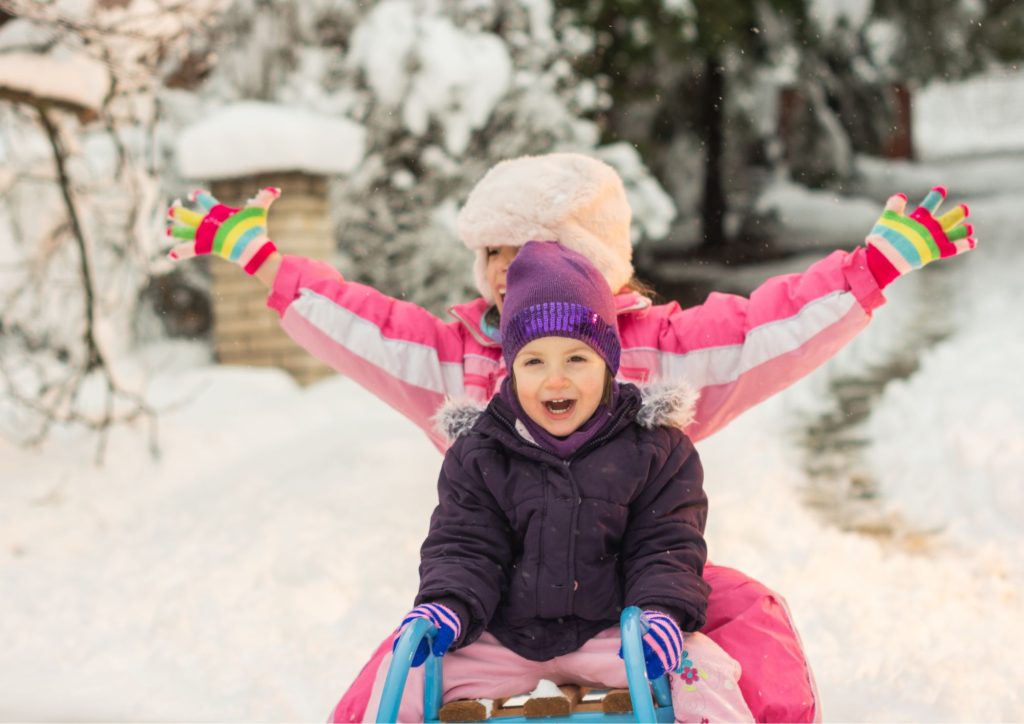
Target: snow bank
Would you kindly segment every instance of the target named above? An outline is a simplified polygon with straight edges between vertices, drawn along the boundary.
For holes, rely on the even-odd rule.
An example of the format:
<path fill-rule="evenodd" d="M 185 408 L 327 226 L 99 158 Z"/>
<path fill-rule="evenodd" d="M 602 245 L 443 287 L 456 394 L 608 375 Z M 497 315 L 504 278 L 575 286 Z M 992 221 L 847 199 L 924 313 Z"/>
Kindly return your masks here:
<path fill-rule="evenodd" d="M 977 154 L 990 154 L 1024 150 L 1024 125 L 1020 122 L 1024 114 L 1024 71 L 994 73 L 955 83 L 935 82 L 915 93 L 912 107 L 915 149 L 920 158 L 927 159 L 962 157 Z"/>
<path fill-rule="evenodd" d="M 914 527 L 928 531 L 942 531 L 945 539 L 961 547 L 996 543 L 1018 547 L 1024 525 L 1024 386 L 1011 376 L 996 372 L 1024 358 L 1024 334 L 1017 310 L 1024 260 L 1015 226 L 1016 211 L 1011 204 L 980 201 L 971 206 L 981 238 L 979 249 L 947 270 L 951 285 L 959 294 L 953 317 L 959 332 L 926 354 L 917 373 L 906 381 L 890 385 L 872 416 L 869 432 L 872 443 L 869 455 L 889 506 Z"/>
<path fill-rule="evenodd" d="M 206 180 L 233 178 L 278 171 L 301 171 L 312 174 L 332 175 L 349 173 L 359 165 L 364 155 L 365 128 L 347 118 L 323 116 L 310 111 L 255 101 L 246 101 L 227 106 L 185 129 L 176 143 L 176 157 L 180 173 L 186 178 Z"/>
<path fill-rule="evenodd" d="M 872 200 L 860 198 L 852 199 L 842 197 L 834 191 L 813 190 L 782 179 L 776 179 L 758 198 L 757 207 L 758 213 L 773 214 L 785 231 L 779 239 L 780 248 L 798 250 L 813 247 L 831 249 L 841 248 L 851 249 L 862 240 L 882 211 L 881 206 Z"/>
<path fill-rule="evenodd" d="M 370 651 L 408 608 L 416 588 L 418 552 L 435 499 L 440 456 L 419 430 L 350 382 L 337 377 L 301 390 L 281 371 L 208 366 L 156 377 L 149 398 L 161 406 L 189 401 L 161 418 L 162 460 L 153 462 L 145 452 L 143 429 L 115 429 L 105 470 L 90 466 L 91 437 L 61 429 L 43 453 L 21 450 L 0 439 L 0 588 L 0 636 L 5 652 L 0 668 L 0 720 L 321 721 Z"/>

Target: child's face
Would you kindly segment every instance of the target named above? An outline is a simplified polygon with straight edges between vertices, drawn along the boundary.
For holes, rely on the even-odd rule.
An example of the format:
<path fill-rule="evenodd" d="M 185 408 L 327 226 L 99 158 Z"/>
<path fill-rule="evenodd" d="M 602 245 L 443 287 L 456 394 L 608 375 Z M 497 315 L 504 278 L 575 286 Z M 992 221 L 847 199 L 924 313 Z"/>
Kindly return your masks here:
<path fill-rule="evenodd" d="M 531 419 L 551 434 L 561 437 L 574 432 L 591 417 L 601 402 L 604 392 L 607 368 L 603 359 L 588 345 L 578 340 L 564 337 L 544 337 L 533 340 L 523 347 L 512 362 L 517 396 L 523 409 Z"/>
<path fill-rule="evenodd" d="M 495 302 L 499 313 L 502 311 L 504 301 L 506 285 L 506 275 L 508 267 L 519 251 L 520 247 L 512 246 L 496 246 L 487 248 L 486 269 L 486 279 Z"/>

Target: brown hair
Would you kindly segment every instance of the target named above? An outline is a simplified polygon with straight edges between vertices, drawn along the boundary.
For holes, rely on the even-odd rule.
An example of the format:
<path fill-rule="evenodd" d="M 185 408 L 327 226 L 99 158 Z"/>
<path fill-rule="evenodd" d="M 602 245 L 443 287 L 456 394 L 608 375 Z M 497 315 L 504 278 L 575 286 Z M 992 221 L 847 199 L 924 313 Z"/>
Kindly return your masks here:
<path fill-rule="evenodd" d="M 658 297 L 657 293 L 652 285 L 647 282 L 641 280 L 634 275 L 626 284 L 621 291 L 629 291 L 637 293 L 653 301 Z"/>
<path fill-rule="evenodd" d="M 606 406 L 611 404 L 614 379 L 610 369 L 606 367 L 606 374 L 604 388 L 601 401 Z"/>

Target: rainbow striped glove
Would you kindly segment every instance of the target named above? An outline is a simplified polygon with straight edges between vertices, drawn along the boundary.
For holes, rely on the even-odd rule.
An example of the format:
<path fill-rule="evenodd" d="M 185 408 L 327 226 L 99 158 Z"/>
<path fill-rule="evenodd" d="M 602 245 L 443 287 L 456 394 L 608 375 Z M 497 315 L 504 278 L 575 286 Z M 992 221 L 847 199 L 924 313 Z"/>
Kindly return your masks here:
<path fill-rule="evenodd" d="M 278 188 L 269 187 L 263 189 L 240 209 L 223 205 L 209 192 L 202 190 L 193 191 L 189 198 L 201 211 L 186 209 L 177 201 L 168 210 L 167 236 L 183 241 L 170 250 L 167 256 L 175 261 L 201 255 L 214 254 L 237 264 L 249 275 L 254 274 L 276 247 L 267 234 L 267 215 L 270 205 L 282 194 Z"/>
<path fill-rule="evenodd" d="M 678 625 L 671 616 L 656 610 L 644 610 L 641 615 L 641 622 L 646 632 L 642 637 L 642 643 L 648 680 L 655 681 L 667 672 L 675 671 L 681 665 L 683 650 L 683 634 Z M 623 659 L 622 646 L 617 654 Z"/>
<path fill-rule="evenodd" d="M 973 225 L 962 223 L 970 216 L 967 204 L 959 204 L 956 208 L 937 218 L 933 215 L 948 193 L 943 186 L 933 188 L 917 208 L 908 216 L 903 215 L 908 200 L 904 194 L 898 194 L 889 198 L 882 214 L 866 238 L 868 266 L 879 285 L 883 289 L 896 278 L 938 259 L 959 255 L 975 248 L 977 241 L 973 237 Z"/>
<path fill-rule="evenodd" d="M 397 631 L 393 644 L 393 652 L 397 647 L 399 638 L 411 622 L 419 618 L 424 618 L 430 621 L 438 630 L 434 637 L 433 644 L 433 654 L 438 657 L 443 657 L 454 641 L 458 639 L 461 632 L 461 623 L 458 616 L 448 607 L 438 603 L 427 603 L 416 607 L 406 615 Z M 412 667 L 417 667 L 423 664 L 427 657 L 429 652 L 427 639 L 423 638 L 412 660 Z"/>

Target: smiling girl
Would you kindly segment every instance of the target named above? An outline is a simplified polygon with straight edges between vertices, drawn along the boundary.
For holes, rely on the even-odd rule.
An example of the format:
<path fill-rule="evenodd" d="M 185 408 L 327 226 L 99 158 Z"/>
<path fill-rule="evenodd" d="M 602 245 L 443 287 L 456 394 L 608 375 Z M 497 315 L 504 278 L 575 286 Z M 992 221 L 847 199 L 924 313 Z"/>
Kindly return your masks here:
<path fill-rule="evenodd" d="M 704 624 L 709 588 L 702 578 L 707 549 L 702 535 L 708 510 L 699 458 L 678 424 L 691 413 L 686 392 L 664 391 L 654 399 L 631 384 L 615 382 L 621 355 L 613 295 L 597 269 L 582 256 L 553 243 L 530 242 L 511 265 L 500 330 L 504 360 L 511 371 L 497 397 L 470 416 L 454 405 L 442 412 L 442 421 L 459 421 L 446 431 L 458 437 L 445 456 L 438 484 L 439 500 L 422 550 L 417 604 L 401 625 L 423 617 L 438 627 L 433 653 L 445 656 L 442 700 L 506 697 L 534 690 L 542 678 L 556 683 L 619 688 L 627 686 L 616 623 L 624 606 L 639 606 L 647 631 L 642 639 L 648 675 L 653 680 L 668 672 L 676 721 L 751 721 L 751 714 L 738 688 L 740 666 L 699 630 Z M 423 721 L 422 669 L 408 681 L 399 711 L 400 721 Z M 369 713 L 377 711 L 389 659 L 374 684 Z M 425 640 L 413 661 L 419 666 L 428 654 Z"/>

